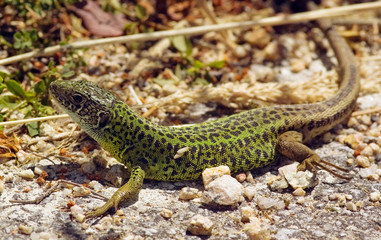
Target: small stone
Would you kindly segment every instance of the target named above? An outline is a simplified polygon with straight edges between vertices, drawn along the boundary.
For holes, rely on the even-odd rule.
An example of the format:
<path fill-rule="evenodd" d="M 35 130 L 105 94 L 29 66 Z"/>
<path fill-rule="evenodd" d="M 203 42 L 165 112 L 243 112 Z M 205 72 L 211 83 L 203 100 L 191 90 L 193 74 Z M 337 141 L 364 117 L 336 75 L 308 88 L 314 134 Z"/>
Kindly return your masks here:
<path fill-rule="evenodd" d="M 355 205 L 359 208 L 363 208 L 364 206 L 364 201 L 358 201 L 358 203 L 357 201 Z"/>
<path fill-rule="evenodd" d="M 33 227 L 22 224 L 18 226 L 18 228 L 21 233 L 26 235 L 30 235 L 33 231 Z"/>
<path fill-rule="evenodd" d="M 348 127 L 352 128 L 360 123 L 358 121 L 355 117 L 350 117 L 347 124 Z"/>
<path fill-rule="evenodd" d="M 35 176 L 32 170 L 30 169 L 26 169 L 28 170 L 24 170 L 18 173 L 19 176 L 27 180 L 32 180 L 34 177 Z"/>
<path fill-rule="evenodd" d="M 354 163 L 354 159 L 352 158 L 348 158 L 346 162 L 348 166 L 352 166 Z"/>
<path fill-rule="evenodd" d="M 167 209 L 165 209 L 163 208 L 160 213 L 160 214 L 163 218 L 168 219 L 172 217 L 173 213 L 171 210 Z"/>
<path fill-rule="evenodd" d="M 260 209 L 263 210 L 269 209 L 274 207 L 278 202 L 279 201 L 272 198 L 269 198 L 261 196 L 258 196 L 257 200 L 257 204 Z"/>
<path fill-rule="evenodd" d="M 373 150 L 369 145 L 367 146 L 361 151 L 361 155 L 369 157 L 369 156 L 373 156 Z"/>
<path fill-rule="evenodd" d="M 237 45 L 233 52 L 234 56 L 236 56 L 238 58 L 242 58 L 246 57 L 248 53 L 246 49 L 242 46 L 241 45 Z"/>
<path fill-rule="evenodd" d="M 379 146 L 375 143 L 370 143 L 369 146 L 371 148 L 375 154 L 377 154 L 381 152 L 381 150 L 380 146 Z"/>
<path fill-rule="evenodd" d="M 75 216 L 76 221 L 80 223 L 84 222 L 86 217 L 85 216 L 85 215 L 80 213 Z"/>
<path fill-rule="evenodd" d="M 284 177 L 284 176 L 288 174 L 292 174 L 297 173 L 297 168 L 299 164 L 298 162 L 294 162 L 294 163 L 283 166 L 278 169 L 278 171 L 279 175 Z"/>
<path fill-rule="evenodd" d="M 253 217 L 251 218 L 250 219 L 250 223 L 248 223 L 244 225 L 244 231 L 245 231 L 247 235 L 249 240 L 271 240 L 269 228 L 268 224 L 264 223 L 263 221 L 258 218 L 254 217 Z"/>
<path fill-rule="evenodd" d="M 86 174 L 93 173 L 95 172 L 96 168 L 94 163 L 92 162 L 86 162 L 82 164 L 81 167 L 82 172 Z"/>
<path fill-rule="evenodd" d="M 284 201 L 281 200 L 277 201 L 277 202 L 274 207 L 276 210 L 281 210 L 285 209 L 286 205 Z"/>
<path fill-rule="evenodd" d="M 246 174 L 246 181 L 250 183 L 253 183 L 254 182 L 254 178 L 251 172 L 252 171 L 247 171 Z"/>
<path fill-rule="evenodd" d="M 366 115 L 362 115 L 360 119 L 359 119 L 361 123 L 367 126 L 370 126 L 372 124 L 371 117 L 369 115 L 365 114 Z"/>
<path fill-rule="evenodd" d="M 37 167 L 34 168 L 34 172 L 36 175 L 40 175 L 44 172 L 43 171 L 41 168 Z"/>
<path fill-rule="evenodd" d="M 297 73 L 305 69 L 306 69 L 306 67 L 305 62 L 301 59 L 294 58 L 290 60 L 291 70 L 292 72 Z"/>
<path fill-rule="evenodd" d="M 194 215 L 196 216 L 192 217 L 191 221 L 187 229 L 191 234 L 195 235 L 200 236 L 200 235 L 207 236 L 212 234 L 213 227 L 214 225 L 212 221 L 208 218 L 201 215 Z"/>
<path fill-rule="evenodd" d="M 343 143 L 352 148 L 353 149 L 357 149 L 359 144 L 358 140 L 356 139 L 355 135 L 351 134 L 349 135 L 347 135 L 344 139 Z"/>
<path fill-rule="evenodd" d="M 107 217 L 103 217 L 100 222 L 101 226 L 102 224 L 102 229 L 105 230 L 110 230 L 108 229 L 112 228 L 113 224 L 113 218 L 109 216 L 105 216 Z"/>
<path fill-rule="evenodd" d="M 282 176 L 274 176 L 269 179 L 268 184 L 270 186 L 271 190 L 276 191 L 280 191 L 280 192 L 285 189 L 289 187 L 287 180 Z"/>
<path fill-rule="evenodd" d="M 244 34 L 243 39 L 247 42 L 261 49 L 262 49 L 270 42 L 271 38 L 271 34 L 268 33 L 264 28 L 260 27 L 255 27 L 253 30 L 249 31 Z"/>
<path fill-rule="evenodd" d="M 244 195 L 250 202 L 253 199 L 256 193 L 256 189 L 255 186 L 249 186 L 245 188 L 244 189 Z"/>
<path fill-rule="evenodd" d="M 48 232 L 40 232 L 39 234 L 39 238 L 37 239 L 42 240 L 49 240 L 54 239 L 56 238 L 52 238 L 51 234 Z"/>
<path fill-rule="evenodd" d="M 347 202 L 346 204 L 346 208 L 351 211 L 357 211 L 357 206 L 352 202 Z"/>
<path fill-rule="evenodd" d="M 243 206 L 240 210 L 241 214 L 241 221 L 244 222 L 248 222 L 251 217 L 255 217 L 255 213 L 254 209 L 248 206 L 244 207 Z"/>
<path fill-rule="evenodd" d="M 356 161 L 357 165 L 362 166 L 360 167 L 366 168 L 370 167 L 370 163 L 369 158 L 365 156 L 360 155 L 356 157 Z"/>
<path fill-rule="evenodd" d="M 5 184 L 3 180 L 1 178 L 0 181 L 0 194 L 4 191 L 5 187 Z"/>
<path fill-rule="evenodd" d="M 198 189 L 189 187 L 185 187 L 183 188 L 182 188 L 179 195 L 179 199 L 182 200 L 191 200 L 197 198 L 201 196 L 201 193 Z"/>
<path fill-rule="evenodd" d="M 112 183 L 113 185 L 118 187 L 122 185 L 124 181 L 123 182 L 123 177 L 125 173 L 125 167 L 119 164 L 115 164 L 111 166 L 109 171 L 105 174 L 104 179 Z"/>
<path fill-rule="evenodd" d="M 202 176 L 204 187 L 207 188 L 207 185 L 214 180 L 224 175 L 231 175 L 230 170 L 228 166 L 218 166 L 220 167 L 207 168 L 203 171 Z"/>
<path fill-rule="evenodd" d="M 123 210 L 122 209 L 118 209 L 116 212 L 116 215 L 119 216 L 124 216 L 125 214 Z"/>
<path fill-rule="evenodd" d="M 78 215 L 83 215 L 84 213 L 83 214 L 83 209 L 81 207 L 77 205 L 72 205 L 74 206 L 70 207 L 71 215 L 76 219 L 81 217 Z"/>
<path fill-rule="evenodd" d="M 378 174 L 374 173 L 375 174 L 370 174 L 368 178 L 369 180 L 373 181 L 377 181 L 381 178 L 380 177 Z"/>
<path fill-rule="evenodd" d="M 245 181 L 246 179 L 246 174 L 244 173 L 239 173 L 241 174 L 237 174 L 235 177 L 237 181 L 241 183 Z"/>
<path fill-rule="evenodd" d="M 351 201 L 353 198 L 353 196 L 349 194 L 345 194 L 345 196 L 346 200 L 347 200 Z"/>
<path fill-rule="evenodd" d="M 297 199 L 296 202 L 301 205 L 303 205 L 306 201 L 307 200 L 303 197 L 301 197 Z"/>
<path fill-rule="evenodd" d="M 204 204 L 214 206 L 237 206 L 237 204 L 244 201 L 243 193 L 244 195 L 243 187 L 236 179 L 228 175 L 224 175 L 212 182 L 208 185 L 207 189 L 203 194 L 200 201 Z"/>
<path fill-rule="evenodd" d="M 306 193 L 302 188 L 298 188 L 294 190 L 293 195 L 298 196 L 305 196 L 305 192 Z"/>
<path fill-rule="evenodd" d="M 299 171 L 299 172 L 292 174 L 286 174 L 286 176 L 285 177 L 289 184 L 295 189 L 300 188 L 304 189 L 308 187 L 310 184 L 311 180 L 314 174 L 309 171 Z"/>
<path fill-rule="evenodd" d="M 347 199 L 345 194 L 341 193 L 334 193 L 328 196 L 329 200 L 333 201 L 336 200 L 337 200 L 339 206 L 345 206 L 346 202 L 347 204 Z"/>
<path fill-rule="evenodd" d="M 380 200 L 381 196 L 381 193 L 379 191 L 375 191 L 371 193 L 370 194 L 370 199 L 372 202 L 376 202 Z"/>
<path fill-rule="evenodd" d="M 268 44 L 267 45 L 264 49 L 265 55 L 266 60 L 274 61 L 280 59 L 281 57 L 280 53 L 281 51 L 279 49 L 280 47 L 278 43 L 274 41 L 273 41 Z"/>
<path fill-rule="evenodd" d="M 93 190 L 98 191 L 104 188 L 102 184 L 101 184 L 97 181 L 95 180 L 93 180 L 89 182 L 88 186 L 93 189 Z"/>
<path fill-rule="evenodd" d="M 360 172 L 358 172 L 361 177 L 365 179 L 368 179 L 370 175 L 375 174 L 376 174 L 376 172 L 378 168 L 379 167 L 375 164 L 373 163 L 367 168 L 363 168 L 358 171 Z"/>
<path fill-rule="evenodd" d="M 88 188 L 75 186 L 73 189 L 73 196 L 76 197 L 80 197 L 87 196 L 91 194 L 91 192 Z"/>

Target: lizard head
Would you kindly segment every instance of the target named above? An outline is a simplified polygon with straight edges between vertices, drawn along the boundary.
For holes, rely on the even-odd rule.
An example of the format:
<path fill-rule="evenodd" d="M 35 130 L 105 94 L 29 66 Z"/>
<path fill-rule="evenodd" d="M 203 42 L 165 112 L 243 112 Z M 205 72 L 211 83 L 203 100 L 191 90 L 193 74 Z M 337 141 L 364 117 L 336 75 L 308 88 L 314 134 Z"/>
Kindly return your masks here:
<path fill-rule="evenodd" d="M 115 102 L 118 101 L 116 97 L 108 91 L 103 89 L 88 81 L 58 80 L 50 84 L 50 92 L 53 98 L 58 105 L 76 122 L 86 131 L 91 135 L 97 130 L 104 128 L 110 120 L 112 116 L 111 110 Z"/>

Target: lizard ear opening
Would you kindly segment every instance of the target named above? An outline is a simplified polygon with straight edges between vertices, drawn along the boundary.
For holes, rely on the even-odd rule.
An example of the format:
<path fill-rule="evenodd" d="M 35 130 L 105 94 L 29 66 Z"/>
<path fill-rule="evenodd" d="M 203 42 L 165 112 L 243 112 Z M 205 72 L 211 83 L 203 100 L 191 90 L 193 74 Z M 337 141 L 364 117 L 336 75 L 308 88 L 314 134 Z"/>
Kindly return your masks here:
<path fill-rule="evenodd" d="M 99 127 L 102 128 L 106 126 L 109 121 L 110 117 L 110 113 L 106 112 L 100 112 L 99 115 Z"/>

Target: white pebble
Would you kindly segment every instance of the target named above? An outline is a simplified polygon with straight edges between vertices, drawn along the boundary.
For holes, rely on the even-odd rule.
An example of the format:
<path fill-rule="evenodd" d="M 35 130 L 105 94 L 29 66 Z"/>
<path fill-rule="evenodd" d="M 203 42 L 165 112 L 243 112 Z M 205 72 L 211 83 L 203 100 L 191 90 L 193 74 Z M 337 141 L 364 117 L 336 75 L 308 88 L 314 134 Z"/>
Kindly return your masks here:
<path fill-rule="evenodd" d="M 240 210 L 241 214 L 241 221 L 244 222 L 248 222 L 251 217 L 255 217 L 256 214 L 255 213 L 254 209 L 248 206 L 244 207 L 243 206 Z"/>
<path fill-rule="evenodd" d="M 357 206 L 352 202 L 347 202 L 346 204 L 346 208 L 351 211 L 357 211 Z"/>
<path fill-rule="evenodd" d="M 381 193 L 379 191 L 375 191 L 371 193 L 370 194 L 370 200 L 373 202 L 379 201 L 381 197 Z"/>
<path fill-rule="evenodd" d="M 73 189 L 73 196 L 78 197 L 87 196 L 91 194 L 91 192 L 88 188 L 75 186 Z"/>
<path fill-rule="evenodd" d="M 269 209 L 275 207 L 278 202 L 278 200 L 271 198 L 260 196 L 257 199 L 257 204 L 260 209 L 263 210 Z"/>
<path fill-rule="evenodd" d="M 245 48 L 243 46 L 239 45 L 234 49 L 233 55 L 239 58 L 241 58 L 246 57 L 248 53 L 247 52 Z"/>
<path fill-rule="evenodd" d="M 201 198 L 202 203 L 209 205 L 236 206 L 241 202 L 245 201 L 243 195 L 244 194 L 243 187 L 236 179 L 232 177 L 227 175 L 223 175 L 210 183 L 207 188 L 204 192 Z"/>
<path fill-rule="evenodd" d="M 34 173 L 37 175 L 41 175 L 43 171 L 41 168 L 37 167 L 34 168 Z"/>
<path fill-rule="evenodd" d="M 212 221 L 208 218 L 201 215 L 197 215 L 193 217 L 192 218 L 187 230 L 194 235 L 198 235 L 196 236 L 202 235 L 206 236 L 207 235 L 211 235 L 214 225 Z"/>
<path fill-rule="evenodd" d="M 24 170 L 18 173 L 19 176 L 27 180 L 32 180 L 34 177 L 35 176 L 32 170 L 30 169 L 26 169 L 28 170 Z"/>
<path fill-rule="evenodd" d="M 271 239 L 270 234 L 270 228 L 269 224 L 266 223 L 260 219 L 255 217 L 251 217 L 250 219 L 250 223 L 245 224 L 244 226 L 244 230 L 248 236 L 248 239 L 253 240 L 269 240 Z"/>
<path fill-rule="evenodd" d="M 286 174 L 286 176 L 285 177 L 289 184 L 295 189 L 300 188 L 304 189 L 308 187 L 310 184 L 311 180 L 314 174 L 309 171 L 300 171 L 294 174 Z"/>
<path fill-rule="evenodd" d="M 1 178 L 0 181 L 0 194 L 4 191 L 5 187 L 5 184 L 3 180 Z"/>
<path fill-rule="evenodd" d="M 160 213 L 160 214 L 163 218 L 168 219 L 172 217 L 173 213 L 171 210 L 163 208 Z"/>
<path fill-rule="evenodd" d="M 370 166 L 370 162 L 368 157 L 360 155 L 356 157 L 356 161 L 357 165 L 358 165 L 364 168 L 368 168 Z"/>
<path fill-rule="evenodd" d="M 293 195 L 298 196 L 305 196 L 306 192 L 301 188 L 298 188 L 294 190 Z"/>
<path fill-rule="evenodd" d="M 361 152 L 361 155 L 366 156 L 368 157 L 373 155 L 373 150 L 370 146 L 366 146 Z"/>
<path fill-rule="evenodd" d="M 33 231 L 33 227 L 22 224 L 18 226 L 18 228 L 21 233 L 26 235 L 30 235 Z"/>
<path fill-rule="evenodd" d="M 98 182 L 98 181 L 93 180 L 89 182 L 89 187 L 95 190 L 96 191 L 98 191 L 104 188 L 103 185 Z"/>
<path fill-rule="evenodd" d="M 244 194 L 246 198 L 250 201 L 253 199 L 256 193 L 256 189 L 255 186 L 251 185 L 245 188 L 244 189 Z"/>
<path fill-rule="evenodd" d="M 207 168 L 203 171 L 202 176 L 204 187 L 207 188 L 207 185 L 214 180 L 224 175 L 231 175 L 230 170 L 228 166 L 218 166 L 220 167 Z"/>
<path fill-rule="evenodd" d="M 198 189 L 189 187 L 185 187 L 183 188 L 182 188 L 179 195 L 179 199 L 182 200 L 191 200 L 197 198 L 201 196 L 201 193 Z"/>
<path fill-rule="evenodd" d="M 380 153 L 381 151 L 381 150 L 380 146 L 375 143 L 371 143 L 370 142 L 369 147 L 372 148 L 373 152 L 376 154 Z"/>

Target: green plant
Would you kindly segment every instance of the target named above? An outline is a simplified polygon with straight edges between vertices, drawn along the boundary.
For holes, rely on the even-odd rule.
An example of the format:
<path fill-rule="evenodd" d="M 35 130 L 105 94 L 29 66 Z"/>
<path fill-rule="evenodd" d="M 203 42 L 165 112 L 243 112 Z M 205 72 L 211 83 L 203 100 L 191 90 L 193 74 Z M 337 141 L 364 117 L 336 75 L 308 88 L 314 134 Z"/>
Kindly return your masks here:
<path fill-rule="evenodd" d="M 192 46 L 191 42 L 188 37 L 182 36 L 176 36 L 171 38 L 171 42 L 174 47 L 181 53 L 184 59 L 186 59 L 188 65 L 191 65 L 185 71 L 186 75 L 193 79 L 193 84 L 207 84 L 211 82 L 213 78 L 210 74 L 210 69 L 222 69 L 225 65 L 225 61 L 223 60 L 216 61 L 206 64 L 198 60 L 196 60 L 191 56 L 192 50 Z M 179 72 L 178 65 L 176 68 L 176 76 L 179 76 L 178 72 Z"/>
<path fill-rule="evenodd" d="M 17 72 L 12 76 L 3 72 L 0 72 L 0 121 L 3 121 L 9 118 L 15 112 L 21 113 L 25 118 L 32 117 L 38 117 L 50 115 L 55 111 L 50 107 L 49 87 L 50 83 L 60 78 L 68 78 L 74 75 L 74 71 L 71 70 L 73 63 L 68 63 L 60 70 L 56 67 L 52 61 L 49 64 L 49 70 L 40 76 L 39 80 L 27 92 L 20 83 L 12 78 L 17 76 Z M 30 136 L 35 136 L 39 134 L 39 125 L 37 122 L 27 123 L 28 132 Z M 33 75 L 29 72 L 28 76 L 33 78 Z"/>

